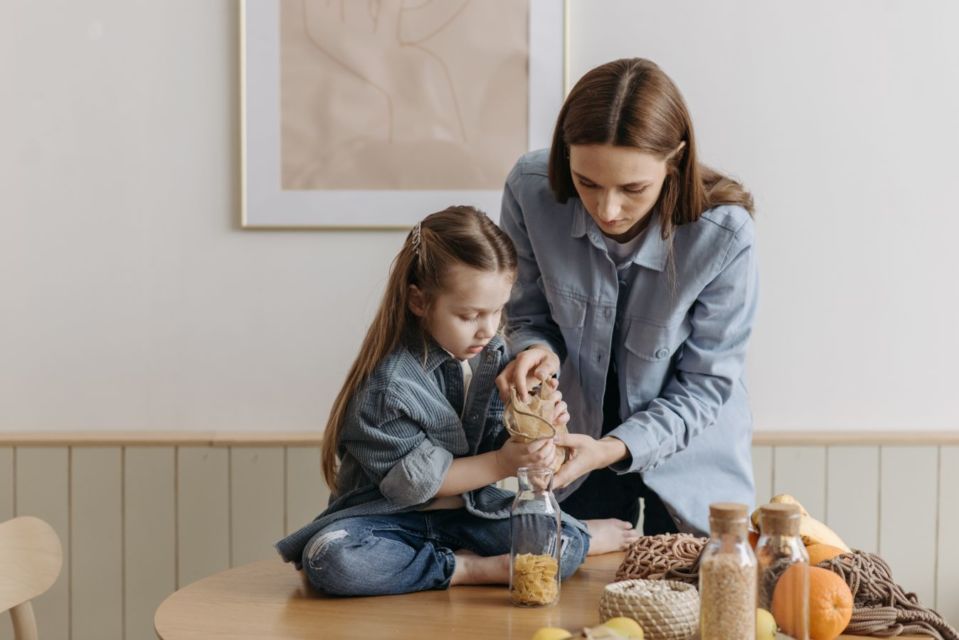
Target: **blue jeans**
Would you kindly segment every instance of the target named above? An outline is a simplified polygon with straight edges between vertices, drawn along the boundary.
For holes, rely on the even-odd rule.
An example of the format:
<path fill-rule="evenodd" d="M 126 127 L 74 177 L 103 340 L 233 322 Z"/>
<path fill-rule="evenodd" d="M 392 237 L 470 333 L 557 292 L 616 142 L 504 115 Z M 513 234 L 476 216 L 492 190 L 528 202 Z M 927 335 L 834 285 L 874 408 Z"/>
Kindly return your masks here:
<path fill-rule="evenodd" d="M 302 562 L 308 580 L 315 589 L 330 595 L 351 596 L 399 594 L 424 590 L 448 588 L 455 566 L 454 550 L 466 549 L 482 556 L 506 555 L 510 550 L 510 523 L 508 519 L 492 520 L 478 517 L 460 509 L 345 518 L 334 522 L 317 533 L 305 547 Z M 561 579 L 571 576 L 585 559 L 589 544 L 589 535 L 564 523 L 562 529 L 562 549 L 560 559 Z"/>

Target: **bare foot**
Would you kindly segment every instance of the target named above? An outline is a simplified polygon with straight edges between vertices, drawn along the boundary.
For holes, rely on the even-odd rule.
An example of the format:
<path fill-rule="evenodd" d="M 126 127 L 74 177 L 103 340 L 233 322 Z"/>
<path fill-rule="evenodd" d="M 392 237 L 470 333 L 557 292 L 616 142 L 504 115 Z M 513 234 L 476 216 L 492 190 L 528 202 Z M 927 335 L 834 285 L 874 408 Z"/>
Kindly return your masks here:
<path fill-rule="evenodd" d="M 596 555 L 625 549 L 631 543 L 639 538 L 641 534 L 628 522 L 612 518 L 607 519 L 597 519 L 585 521 L 591 536 L 588 555 Z"/>
<path fill-rule="evenodd" d="M 476 584 L 509 584 L 509 554 L 483 557 L 466 550 L 455 551 L 455 563 L 454 572 L 451 578 L 450 586 Z"/>

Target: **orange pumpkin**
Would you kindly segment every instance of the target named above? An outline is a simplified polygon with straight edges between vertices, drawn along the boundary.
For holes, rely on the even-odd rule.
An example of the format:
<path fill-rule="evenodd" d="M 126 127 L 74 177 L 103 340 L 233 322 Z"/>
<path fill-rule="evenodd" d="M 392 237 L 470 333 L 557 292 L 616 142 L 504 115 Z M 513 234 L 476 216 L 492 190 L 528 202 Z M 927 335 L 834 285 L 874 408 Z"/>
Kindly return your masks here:
<path fill-rule="evenodd" d="M 821 563 L 832 559 L 844 553 L 843 549 L 830 545 L 821 543 L 817 543 L 806 547 L 809 557 L 809 562 L 811 566 L 815 566 Z"/>
<path fill-rule="evenodd" d="M 782 574 L 774 590 L 772 602 L 772 612 L 776 621 L 785 633 L 797 637 L 802 637 L 802 621 L 795 605 L 799 600 L 803 585 L 804 571 L 808 570 L 809 600 L 809 637 L 813 640 L 835 640 L 845 629 L 851 619 L 853 600 L 850 589 L 840 576 L 826 569 L 801 565 L 793 565 Z"/>

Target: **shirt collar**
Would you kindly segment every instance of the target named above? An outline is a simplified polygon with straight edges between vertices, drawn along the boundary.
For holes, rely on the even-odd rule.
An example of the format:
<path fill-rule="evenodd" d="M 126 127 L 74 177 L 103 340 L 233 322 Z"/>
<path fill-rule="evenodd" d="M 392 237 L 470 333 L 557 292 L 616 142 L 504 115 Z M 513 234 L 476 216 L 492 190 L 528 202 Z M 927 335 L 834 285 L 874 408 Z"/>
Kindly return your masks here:
<path fill-rule="evenodd" d="M 453 356 L 429 337 L 426 344 L 427 350 L 425 362 L 423 356 L 424 341 L 417 335 L 411 335 L 407 342 L 407 349 L 423 363 L 425 372 L 431 373 L 445 362 L 455 360 Z M 502 335 L 495 335 L 480 354 L 487 354 L 493 351 L 505 352 L 506 345 Z M 461 366 L 458 362 L 456 366 Z"/>
<path fill-rule="evenodd" d="M 658 211 L 645 232 L 644 238 L 633 258 L 633 263 L 657 271 L 663 271 L 665 267 L 668 253 L 667 242 L 663 239 L 661 221 Z M 587 236 L 595 247 L 607 252 L 601 231 L 586 211 L 578 197 L 575 201 L 573 220 L 571 228 L 571 236 L 575 238 Z"/>

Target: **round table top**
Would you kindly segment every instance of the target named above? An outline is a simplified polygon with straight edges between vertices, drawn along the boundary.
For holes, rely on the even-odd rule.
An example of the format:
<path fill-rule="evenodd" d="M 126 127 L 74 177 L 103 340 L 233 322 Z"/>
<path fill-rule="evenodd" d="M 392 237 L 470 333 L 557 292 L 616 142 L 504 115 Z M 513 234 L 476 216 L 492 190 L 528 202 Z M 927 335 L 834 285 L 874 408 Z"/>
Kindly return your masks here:
<path fill-rule="evenodd" d="M 575 575 L 563 584 L 558 605 L 541 608 L 521 608 L 510 605 L 506 586 L 459 586 L 451 589 L 390 596 L 359 598 L 335 598 L 315 594 L 302 580 L 301 574 L 278 560 L 260 561 L 218 573 L 200 580 L 175 592 L 160 605 L 155 616 L 155 629 L 161 640 L 279 640 L 327 638 L 457 639 L 464 640 L 492 638 L 526 640 L 541 626 L 555 626 L 574 631 L 601 623 L 598 608 L 600 596 L 605 585 L 611 581 L 624 555 L 616 553 L 590 557 Z"/>
<path fill-rule="evenodd" d="M 527 639 L 541 626 L 558 626 L 572 630 L 600 623 L 598 605 L 602 589 L 612 578 L 622 558 L 622 553 L 594 557 L 562 586 L 559 605 L 542 608 L 521 608 L 510 605 L 506 586 L 466 586 L 394 596 L 359 598 L 334 598 L 316 594 L 304 583 L 300 573 L 280 561 L 262 561 L 231 569 L 200 580 L 172 594 L 158 608 L 155 618 L 156 632 L 162 640 L 241 639 L 274 640 L 329 638 L 447 638 L 469 639 L 510 638 Z"/>

